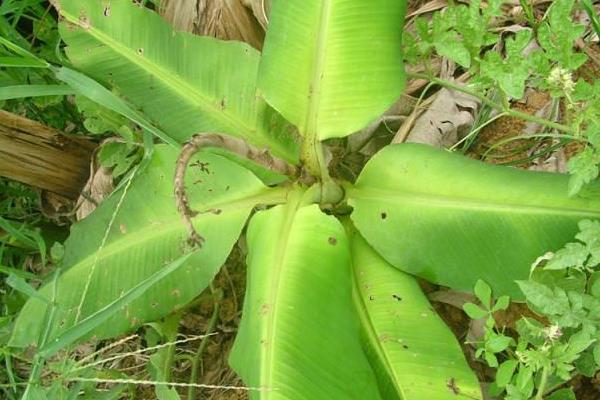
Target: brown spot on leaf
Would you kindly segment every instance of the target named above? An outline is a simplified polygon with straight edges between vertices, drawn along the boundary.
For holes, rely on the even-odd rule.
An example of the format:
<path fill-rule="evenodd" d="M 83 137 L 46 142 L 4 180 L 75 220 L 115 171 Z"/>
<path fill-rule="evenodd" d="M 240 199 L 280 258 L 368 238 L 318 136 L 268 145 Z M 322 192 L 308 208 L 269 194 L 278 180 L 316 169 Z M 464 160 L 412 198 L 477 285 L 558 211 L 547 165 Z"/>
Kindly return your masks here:
<path fill-rule="evenodd" d="M 337 239 L 334 237 L 329 237 L 328 239 L 328 243 L 331 245 L 336 245 L 337 243 Z"/>
<path fill-rule="evenodd" d="M 79 17 L 79 26 L 80 26 L 84 29 L 88 30 L 91 26 L 89 19 L 84 13 L 81 13 Z"/>
<path fill-rule="evenodd" d="M 402 298 L 399 296 L 395 294 L 394 295 L 393 293 L 392 298 L 398 301 L 402 301 Z"/>
<path fill-rule="evenodd" d="M 119 227 L 120 232 L 123 234 L 125 234 L 127 231 L 127 229 L 125 225 L 124 224 L 120 224 Z"/>
<path fill-rule="evenodd" d="M 178 298 L 181 296 L 181 293 L 179 289 L 175 288 L 172 290 L 171 291 L 171 295 Z"/>
<path fill-rule="evenodd" d="M 203 172 L 209 174 L 210 172 L 209 168 L 208 170 L 209 163 L 205 163 L 198 160 L 198 161 L 195 162 L 191 164 L 190 165 L 194 167 L 198 167 L 202 173 Z"/>
<path fill-rule="evenodd" d="M 106 17 L 109 17 L 110 15 L 111 10 L 110 3 L 106 5 L 103 11 L 103 15 Z"/>
<path fill-rule="evenodd" d="M 379 340 L 384 343 L 387 342 L 389 342 L 391 339 L 390 335 L 386 334 L 382 334 L 379 336 Z"/>
<path fill-rule="evenodd" d="M 262 304 L 260 310 L 260 315 L 264 316 L 268 314 L 269 313 L 271 309 L 270 305 L 266 304 Z"/>
<path fill-rule="evenodd" d="M 136 52 L 137 52 L 138 55 L 142 56 L 144 53 L 144 49 L 142 48 L 138 48 Z"/>
<path fill-rule="evenodd" d="M 387 218 L 387 214 L 386 212 L 382 212 L 381 215 L 381 219 L 384 220 Z"/>
<path fill-rule="evenodd" d="M 458 395 L 460 394 L 460 390 L 458 386 L 456 384 L 455 378 L 451 377 L 446 383 L 446 386 L 451 390 L 453 394 Z"/>

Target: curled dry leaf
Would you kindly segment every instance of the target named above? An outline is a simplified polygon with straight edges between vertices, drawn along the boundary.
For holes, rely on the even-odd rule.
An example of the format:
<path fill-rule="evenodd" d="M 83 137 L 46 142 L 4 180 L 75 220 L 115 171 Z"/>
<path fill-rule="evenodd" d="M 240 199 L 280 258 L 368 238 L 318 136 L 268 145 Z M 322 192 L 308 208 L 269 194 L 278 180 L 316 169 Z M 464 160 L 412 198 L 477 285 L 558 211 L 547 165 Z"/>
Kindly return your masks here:
<path fill-rule="evenodd" d="M 177 29 L 201 35 L 211 36 L 225 40 L 237 40 L 245 42 L 260 50 L 264 39 L 264 30 L 252 11 L 246 7 L 243 0 L 165 0 L 161 9 L 161 14 Z"/>
<path fill-rule="evenodd" d="M 467 134 L 474 121 L 474 115 L 480 104 L 479 100 L 473 97 L 460 92 L 442 88 L 436 95 L 429 109 L 422 114 L 416 121 L 405 141 L 408 142 L 427 144 L 438 148 L 451 146 Z M 401 129 L 394 139 L 392 143 L 400 143 L 404 141 Z"/>
<path fill-rule="evenodd" d="M 90 169 L 90 176 L 79 197 L 76 204 L 76 218 L 78 221 L 89 215 L 114 189 L 113 178 L 111 169 L 101 166 L 97 158 L 98 150 L 103 146 L 99 146 L 93 154 Z"/>
<path fill-rule="evenodd" d="M 406 17 L 407 19 L 421 15 L 426 14 L 443 9 L 448 5 L 447 1 L 443 0 L 432 0 L 422 5 L 416 10 L 408 13 Z"/>

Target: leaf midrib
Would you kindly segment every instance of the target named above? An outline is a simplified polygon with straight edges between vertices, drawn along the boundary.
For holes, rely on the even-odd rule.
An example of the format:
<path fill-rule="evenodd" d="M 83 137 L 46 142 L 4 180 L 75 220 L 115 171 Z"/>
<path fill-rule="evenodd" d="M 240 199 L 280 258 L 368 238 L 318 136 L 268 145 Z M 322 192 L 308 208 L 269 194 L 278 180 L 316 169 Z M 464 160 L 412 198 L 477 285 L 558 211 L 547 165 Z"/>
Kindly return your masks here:
<path fill-rule="evenodd" d="M 267 336 L 267 344 L 265 352 L 263 353 L 261 365 L 266 365 L 267 369 L 261 369 L 261 376 L 260 381 L 262 386 L 268 387 L 272 387 L 274 358 L 274 349 L 275 337 L 277 333 L 278 306 L 280 303 L 278 300 L 281 289 L 283 270 L 283 266 L 286 258 L 290 235 L 296 219 L 296 214 L 300 206 L 300 200 L 301 192 L 293 192 L 294 198 L 289 199 L 285 212 L 284 219 L 276 249 L 272 270 L 274 275 L 271 287 L 271 292 L 269 296 L 269 303 L 272 308 L 272 318 L 268 319 L 265 327 Z M 270 391 L 265 392 L 265 400 L 270 398 Z"/>
<path fill-rule="evenodd" d="M 100 42 L 106 44 L 116 52 L 131 62 L 144 70 L 148 71 L 154 76 L 158 78 L 181 97 L 194 105 L 200 104 L 214 118 L 221 121 L 225 125 L 229 126 L 235 131 L 242 131 L 246 133 L 240 136 L 251 137 L 255 136 L 256 131 L 253 127 L 249 127 L 243 122 L 235 118 L 234 114 L 228 112 L 217 107 L 217 105 L 212 103 L 210 98 L 196 90 L 195 86 L 188 84 L 184 80 L 175 78 L 178 76 L 176 72 L 171 73 L 158 65 L 149 61 L 146 57 L 138 55 L 134 50 L 127 47 L 114 40 L 109 36 L 92 26 L 84 28 L 79 20 L 61 9 L 61 14 L 67 21 L 76 25 Z"/>
<path fill-rule="evenodd" d="M 173 231 L 185 229 L 180 216 L 174 214 L 173 219 L 165 221 L 157 221 L 155 224 L 151 223 L 141 226 L 141 230 L 136 230 L 124 235 L 119 239 L 109 243 L 102 249 L 102 253 L 98 257 L 98 262 L 104 259 L 123 251 L 128 248 L 139 246 L 143 243 L 161 236 L 170 236 Z M 266 193 L 262 193 L 254 196 L 233 200 L 210 206 L 208 209 L 218 209 L 222 211 L 237 211 L 246 208 L 250 209 L 259 204 L 263 203 L 273 204 L 278 196 L 280 197 L 279 202 L 285 201 L 285 191 L 281 190 L 268 190 Z M 93 252 L 76 262 L 71 269 L 82 268 L 89 263 L 93 262 L 96 256 L 96 252 Z M 160 227 L 160 229 L 155 228 Z"/>
<path fill-rule="evenodd" d="M 319 18 L 319 26 L 317 34 L 317 44 L 315 48 L 315 60 L 312 67 L 311 75 L 312 75 L 307 94 L 309 100 L 305 125 L 305 134 L 309 142 L 318 137 L 317 126 L 318 113 L 320 106 L 320 98 L 322 82 L 325 64 L 327 34 L 329 26 L 331 12 L 332 0 L 323 0 L 321 6 L 321 10 Z"/>
<path fill-rule="evenodd" d="M 506 212 L 537 213 L 560 214 L 582 216 L 600 215 L 600 211 L 595 211 L 583 208 L 565 207 L 560 207 L 548 205 L 517 204 L 511 203 L 501 203 L 483 199 L 479 200 L 466 197 L 437 195 L 433 194 L 410 192 L 395 192 L 378 189 L 368 188 L 352 188 L 348 197 L 351 202 L 353 199 L 392 202 L 405 202 L 416 203 L 422 206 L 433 205 L 431 206 L 461 209 L 472 209 L 490 211 Z"/>

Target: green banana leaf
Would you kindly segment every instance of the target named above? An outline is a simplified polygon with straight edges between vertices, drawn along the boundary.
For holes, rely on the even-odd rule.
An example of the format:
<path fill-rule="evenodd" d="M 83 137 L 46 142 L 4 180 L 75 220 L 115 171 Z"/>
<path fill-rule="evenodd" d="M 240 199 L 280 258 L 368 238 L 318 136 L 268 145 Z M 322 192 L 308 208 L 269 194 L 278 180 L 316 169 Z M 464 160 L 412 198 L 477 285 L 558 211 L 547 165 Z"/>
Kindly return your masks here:
<path fill-rule="evenodd" d="M 275 0 L 271 12 L 259 73 L 259 89 L 267 101 L 285 117 L 297 126 L 303 136 L 322 139 L 346 136 L 361 129 L 381 114 L 401 95 L 405 83 L 401 42 L 406 0 Z"/>
<path fill-rule="evenodd" d="M 576 235 L 578 220 L 600 218 L 600 195 L 584 192 L 581 197 L 568 198 L 568 175 L 525 171 L 487 164 L 418 144 L 402 144 L 387 147 L 373 157 L 359 176 L 355 186 L 348 189 L 348 202 L 354 209 L 351 217 L 360 232 L 376 251 L 397 268 L 430 281 L 459 290 L 471 291 L 478 279 L 482 279 L 491 285 L 497 295 L 507 294 L 519 299 L 523 296 L 514 281 L 528 278 L 531 264 L 541 255 L 561 248 Z"/>
<path fill-rule="evenodd" d="M 380 257 L 359 234 L 355 233 L 351 238 L 352 259 L 355 284 L 354 298 L 361 320 L 366 348 L 380 384 L 382 394 L 384 399 L 411 400 L 482 399 L 481 390 L 477 378 L 467 363 L 461 348 L 453 334 L 445 324 L 437 315 L 416 281 L 413 277 L 396 269 Z"/>
<path fill-rule="evenodd" d="M 358 322 L 352 306 L 352 286 L 348 242 L 342 226 L 335 218 L 322 213 L 317 205 L 300 207 L 297 197 L 288 203 L 257 214 L 252 218 L 248 233 L 248 281 L 242 321 L 230 358 L 230 363 L 248 387 L 264 389 L 250 391 L 250 399 L 289 400 L 329 400 L 380 399 L 376 381 L 365 354 L 361 348 Z"/>
<path fill-rule="evenodd" d="M 152 161 L 132 182 L 106 200 L 89 216 L 73 226 L 69 239 L 65 242 L 65 254 L 61 264 L 64 271 L 57 281 L 55 318 L 50 328 L 50 340 L 121 296 L 127 291 L 159 270 L 183 257 L 190 257 L 184 265 L 149 289 L 141 296 L 116 313 L 101 326 L 93 330 L 92 335 L 98 338 L 112 337 L 135 328 L 146 322 L 158 319 L 184 306 L 206 287 L 225 260 L 255 205 L 264 202 L 271 204 L 285 201 L 285 193 L 280 189 L 267 189 L 253 174 L 236 164 L 217 155 L 204 152 L 194 160 L 208 163 L 209 174 L 191 164 L 186 178 L 191 206 L 200 210 L 209 209 L 221 211 L 201 214 L 193 220 L 199 232 L 206 240 L 202 247 L 189 256 L 191 250 L 186 242 L 188 233 L 176 208 L 173 196 L 173 176 L 178 152 L 169 145 L 156 146 Z M 10 345 L 20 347 L 37 344 L 47 305 L 36 298 L 30 298 L 17 318 Z M 47 284 L 40 289 L 40 295 L 51 298 L 52 284 Z"/>
<path fill-rule="evenodd" d="M 297 162 L 297 146 L 294 129 L 263 101 L 256 97 L 256 84 L 260 54 L 250 46 L 239 42 L 226 42 L 208 37 L 201 37 L 182 32 L 176 32 L 157 14 L 128 0 L 103 1 L 99 0 L 54 0 L 63 21 L 60 25 L 61 38 L 67 43 L 66 53 L 76 67 L 97 80 L 114 88 L 124 95 L 157 125 L 175 139 L 184 142 L 194 133 L 210 131 L 240 137 L 260 147 L 267 147 L 275 154 L 291 162 Z"/>

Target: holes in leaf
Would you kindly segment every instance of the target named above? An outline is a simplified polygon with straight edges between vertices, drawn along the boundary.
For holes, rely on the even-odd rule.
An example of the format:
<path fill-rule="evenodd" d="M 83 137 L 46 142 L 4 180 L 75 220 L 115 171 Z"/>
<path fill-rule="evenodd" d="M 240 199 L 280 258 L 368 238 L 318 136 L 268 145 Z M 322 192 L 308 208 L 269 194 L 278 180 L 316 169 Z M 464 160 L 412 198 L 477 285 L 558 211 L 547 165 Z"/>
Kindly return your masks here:
<path fill-rule="evenodd" d="M 384 220 L 387 218 L 387 214 L 386 212 L 382 212 L 380 215 L 381 219 Z"/>
<path fill-rule="evenodd" d="M 144 49 L 142 48 L 138 48 L 136 52 L 137 52 L 138 55 L 142 56 L 144 53 Z"/>

